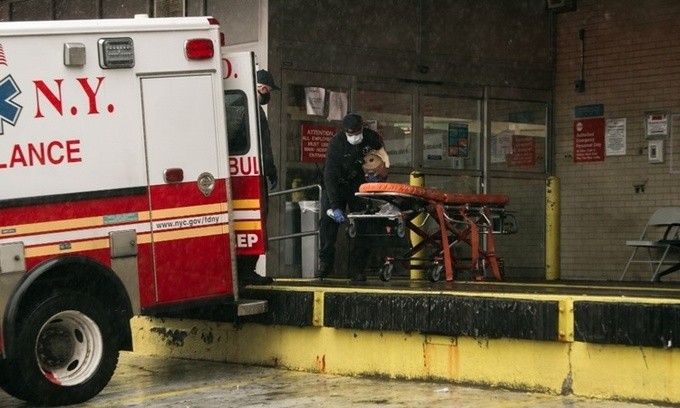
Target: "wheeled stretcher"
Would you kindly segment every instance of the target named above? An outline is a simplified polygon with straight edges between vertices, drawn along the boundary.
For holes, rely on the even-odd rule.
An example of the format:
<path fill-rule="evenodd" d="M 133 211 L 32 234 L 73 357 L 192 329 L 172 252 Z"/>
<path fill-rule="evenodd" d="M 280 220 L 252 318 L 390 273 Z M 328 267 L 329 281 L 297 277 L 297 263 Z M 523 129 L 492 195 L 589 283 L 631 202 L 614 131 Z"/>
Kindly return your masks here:
<path fill-rule="evenodd" d="M 504 209 L 509 200 L 508 196 L 495 194 L 475 194 L 447 193 L 434 189 L 395 183 L 362 183 L 357 196 L 389 204 L 389 211 L 369 211 L 348 214 L 349 224 L 348 230 L 350 237 L 356 236 L 359 229 L 357 224 L 368 220 L 387 219 L 398 235 L 403 237 L 407 230 L 419 236 L 422 240 L 414 245 L 401 257 L 386 257 L 378 275 L 384 282 L 390 279 L 395 262 L 401 262 L 411 269 L 426 269 L 428 278 L 433 282 L 440 279 L 442 270 L 445 272 L 446 281 L 453 281 L 455 270 L 470 270 L 477 279 L 483 279 L 487 268 L 497 280 L 503 280 L 502 265 L 495 252 L 494 233 L 515 233 L 517 228 L 515 217 Z M 436 221 L 437 227 L 436 231 L 424 228 L 425 222 L 416 222 L 416 217 L 422 214 Z M 464 259 L 455 255 L 457 246 L 468 246 L 469 257 Z M 430 252 L 428 256 L 418 255 Z"/>

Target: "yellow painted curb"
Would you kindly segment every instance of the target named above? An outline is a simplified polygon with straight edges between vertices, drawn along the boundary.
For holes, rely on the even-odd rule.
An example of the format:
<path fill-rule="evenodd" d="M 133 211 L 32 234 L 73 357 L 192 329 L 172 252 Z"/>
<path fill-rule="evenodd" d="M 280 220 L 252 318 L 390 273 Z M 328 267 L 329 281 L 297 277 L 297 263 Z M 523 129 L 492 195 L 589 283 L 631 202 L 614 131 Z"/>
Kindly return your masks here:
<path fill-rule="evenodd" d="M 680 403 L 680 349 L 660 349 L 605 345 L 594 345 L 576 342 L 554 342 L 502 339 L 479 339 L 428 335 L 417 333 L 377 332 L 319 327 L 268 326 L 256 324 L 245 324 L 238 329 L 231 323 L 218 323 L 193 320 L 138 317 L 132 320 L 135 352 L 140 354 L 280 367 L 293 370 L 355 376 L 376 375 L 394 378 L 444 380 L 459 384 L 469 384 L 557 394 L 564 393 L 597 398 L 654 401 L 669 403 Z"/>

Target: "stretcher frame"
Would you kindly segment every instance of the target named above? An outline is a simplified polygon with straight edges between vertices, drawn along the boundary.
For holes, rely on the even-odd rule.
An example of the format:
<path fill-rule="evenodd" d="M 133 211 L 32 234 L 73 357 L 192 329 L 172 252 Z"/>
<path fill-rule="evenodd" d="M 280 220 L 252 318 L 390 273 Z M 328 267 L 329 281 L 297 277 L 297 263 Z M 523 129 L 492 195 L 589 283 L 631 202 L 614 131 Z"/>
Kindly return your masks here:
<path fill-rule="evenodd" d="M 385 218 L 397 220 L 397 234 L 402 238 L 407 230 L 419 236 L 421 240 L 400 257 L 387 257 L 379 272 L 380 280 L 389 281 L 395 262 L 401 262 L 411 269 L 426 269 L 429 280 L 434 282 L 440 279 L 444 269 L 446 281 L 454 281 L 455 269 L 471 271 L 477 280 L 484 279 L 487 265 L 497 280 L 504 280 L 502 262 L 495 252 L 494 234 L 501 233 L 507 234 L 516 232 L 516 219 L 504 209 L 509 200 L 507 195 L 447 193 L 429 188 L 384 182 L 384 183 L 363 183 L 356 195 L 363 198 L 389 203 L 400 211 L 386 214 L 376 213 L 348 213 L 349 226 L 348 231 L 351 238 L 357 233 L 356 223 L 368 219 Z M 439 224 L 437 231 L 429 232 L 415 222 L 416 217 L 422 214 L 433 219 Z M 454 256 L 454 248 L 458 245 L 467 245 L 470 249 L 470 261 L 466 263 Z M 433 255 L 426 257 L 416 256 L 430 246 L 435 249 Z"/>

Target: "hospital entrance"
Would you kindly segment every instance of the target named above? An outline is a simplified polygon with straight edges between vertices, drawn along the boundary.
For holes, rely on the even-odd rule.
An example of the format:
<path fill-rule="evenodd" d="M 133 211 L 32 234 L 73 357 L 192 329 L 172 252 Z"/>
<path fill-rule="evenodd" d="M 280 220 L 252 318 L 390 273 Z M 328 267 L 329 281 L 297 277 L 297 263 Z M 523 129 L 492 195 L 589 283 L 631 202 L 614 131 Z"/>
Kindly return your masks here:
<path fill-rule="evenodd" d="M 323 186 L 323 168 L 326 144 L 339 128 L 340 121 L 346 112 L 355 112 L 361 115 L 383 138 L 391 162 L 388 183 L 413 184 L 414 172 L 424 187 L 448 192 L 467 194 L 501 194 L 510 197 L 506 208 L 516 218 L 518 227 L 515 236 L 498 235 L 494 242 L 508 278 L 545 278 L 546 183 L 549 172 L 547 133 L 550 104 L 550 92 L 490 87 L 460 87 L 443 84 L 409 82 L 285 70 L 282 80 L 282 108 L 281 172 L 287 186 Z M 309 218 L 305 210 L 318 199 L 318 189 L 310 188 L 294 194 L 276 197 L 272 204 L 279 210 L 270 222 L 276 223 L 283 232 L 304 232 L 297 225 L 299 216 Z M 281 277 L 309 277 L 312 272 L 309 260 L 302 265 L 304 257 L 309 257 L 310 246 L 304 246 L 298 256 L 299 245 L 282 240 L 273 244 L 279 248 L 268 255 L 268 262 L 283 266 L 277 270 Z M 340 228 L 336 266 L 348 257 L 346 228 Z M 409 245 L 408 236 L 404 239 L 386 237 L 387 245 L 399 252 Z M 409 274 L 404 268 L 396 268 L 396 274 Z M 291 216 L 291 209 L 296 212 L 302 200 L 302 211 Z"/>

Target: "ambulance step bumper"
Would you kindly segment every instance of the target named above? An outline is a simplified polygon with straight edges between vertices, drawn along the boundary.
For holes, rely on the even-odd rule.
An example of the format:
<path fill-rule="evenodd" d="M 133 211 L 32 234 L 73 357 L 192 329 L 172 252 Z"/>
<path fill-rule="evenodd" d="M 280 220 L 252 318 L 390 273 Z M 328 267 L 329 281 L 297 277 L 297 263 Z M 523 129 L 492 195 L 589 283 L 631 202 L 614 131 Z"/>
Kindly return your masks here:
<path fill-rule="evenodd" d="M 268 304 L 266 300 L 241 299 L 237 303 L 237 316 L 245 316 L 266 313 L 268 310 Z"/>

